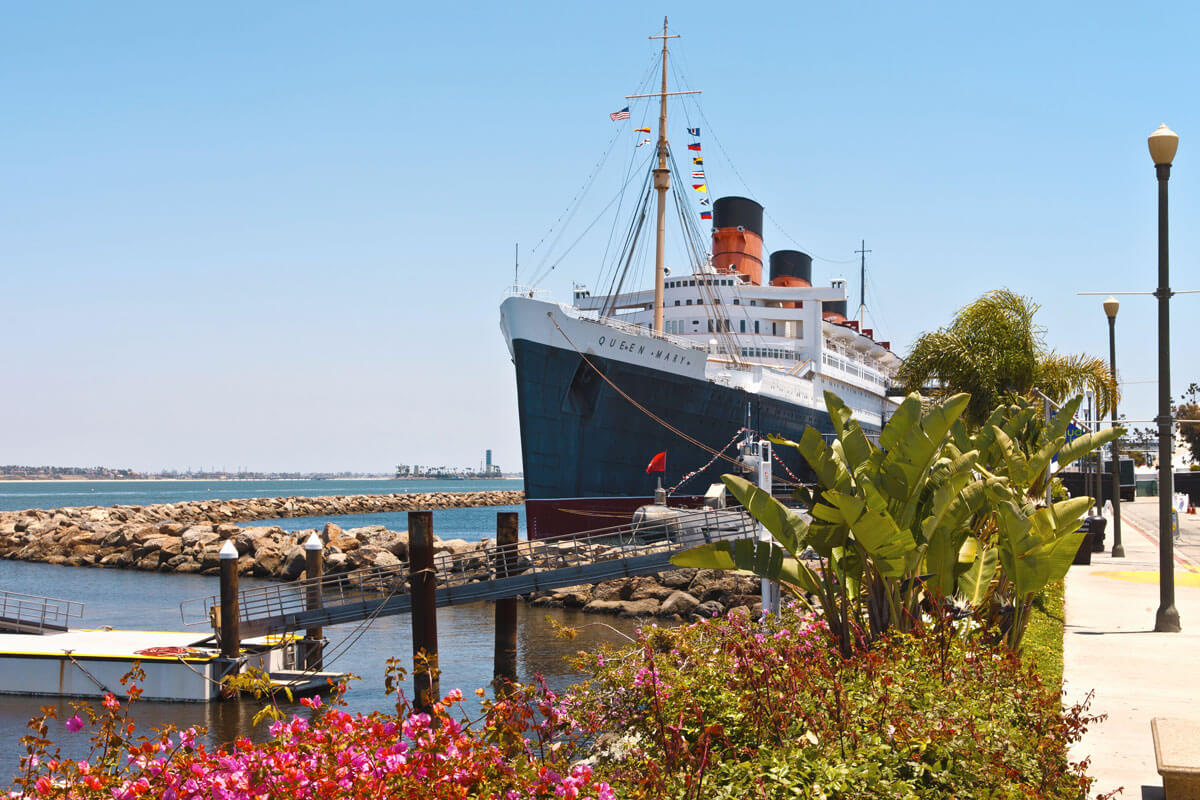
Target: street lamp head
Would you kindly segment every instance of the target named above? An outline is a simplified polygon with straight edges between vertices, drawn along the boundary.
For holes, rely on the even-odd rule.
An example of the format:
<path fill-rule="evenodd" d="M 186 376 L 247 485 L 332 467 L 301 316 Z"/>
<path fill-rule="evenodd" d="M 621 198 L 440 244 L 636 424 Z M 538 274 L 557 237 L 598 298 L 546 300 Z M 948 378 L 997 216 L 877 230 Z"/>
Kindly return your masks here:
<path fill-rule="evenodd" d="M 1110 296 L 1103 302 L 1104 311 L 1109 319 L 1115 319 L 1117 315 L 1119 307 L 1119 302 L 1114 296 Z"/>
<path fill-rule="evenodd" d="M 1173 162 L 1178 146 L 1178 136 L 1164 124 L 1148 137 L 1148 145 L 1152 159 L 1156 165 L 1169 165 Z"/>

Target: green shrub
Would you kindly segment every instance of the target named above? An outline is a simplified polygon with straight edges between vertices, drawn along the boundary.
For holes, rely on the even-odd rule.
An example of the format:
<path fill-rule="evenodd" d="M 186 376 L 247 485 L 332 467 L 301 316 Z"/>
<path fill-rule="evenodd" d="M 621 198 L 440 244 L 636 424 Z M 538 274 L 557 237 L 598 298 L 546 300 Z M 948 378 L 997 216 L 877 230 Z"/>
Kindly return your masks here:
<path fill-rule="evenodd" d="M 1081 764 L 1069 764 L 1066 750 L 1090 722 L 1082 706 L 1063 709 L 1059 689 L 1049 687 L 1002 644 L 986 644 L 948 622 L 931 624 L 923 634 L 891 634 L 846 659 L 830 646 L 823 622 L 788 611 L 761 626 L 740 615 L 670 630 L 644 629 L 637 649 L 580 656 L 591 678 L 571 692 L 565 707 L 587 729 L 613 731 L 597 739 L 593 762 L 622 797 L 787 798 L 1082 798 L 1092 784 Z"/>

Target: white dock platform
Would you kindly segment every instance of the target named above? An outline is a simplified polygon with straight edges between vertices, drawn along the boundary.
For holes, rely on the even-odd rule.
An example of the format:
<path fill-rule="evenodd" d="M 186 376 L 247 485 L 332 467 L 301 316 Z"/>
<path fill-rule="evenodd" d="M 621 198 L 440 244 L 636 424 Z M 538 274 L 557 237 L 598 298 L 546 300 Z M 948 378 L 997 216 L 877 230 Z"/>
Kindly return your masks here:
<path fill-rule="evenodd" d="M 0 694 L 101 697 L 108 692 L 124 697 L 120 679 L 138 662 L 147 675 L 139 684 L 145 700 L 206 702 L 220 697 L 220 670 L 229 663 L 221 659 L 218 649 L 195 632 L 132 631 L 107 629 L 77 629 L 41 634 L 0 633 Z M 274 636 L 243 641 L 243 662 L 269 673 L 283 669 L 285 650 L 293 644 L 290 638 Z"/>

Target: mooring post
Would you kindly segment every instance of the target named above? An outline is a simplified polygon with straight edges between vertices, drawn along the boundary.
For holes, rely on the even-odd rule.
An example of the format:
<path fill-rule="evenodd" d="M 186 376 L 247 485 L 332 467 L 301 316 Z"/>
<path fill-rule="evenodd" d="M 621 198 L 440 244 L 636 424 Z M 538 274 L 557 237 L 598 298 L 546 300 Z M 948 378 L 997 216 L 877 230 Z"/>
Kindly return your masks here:
<path fill-rule="evenodd" d="M 238 594 L 238 552 L 232 540 L 227 539 L 219 552 L 220 574 L 220 613 L 219 634 L 222 657 L 233 659 L 238 657 L 240 649 L 239 613 Z"/>
<path fill-rule="evenodd" d="M 499 695 L 505 693 L 508 686 L 516 680 L 517 653 L 517 597 L 502 598 L 495 603 L 494 687 Z M 518 512 L 497 512 L 496 563 L 496 579 L 504 578 L 517 573 Z"/>
<path fill-rule="evenodd" d="M 434 565 L 432 511 L 415 511 L 408 514 L 409 530 L 410 582 L 412 602 L 412 631 L 414 662 L 414 708 L 429 714 L 434 703 L 440 699 L 436 610 L 436 577 Z"/>
<path fill-rule="evenodd" d="M 321 579 L 323 575 L 323 544 L 319 536 L 314 532 L 305 542 L 304 547 L 306 558 L 306 575 L 308 582 L 306 597 L 307 609 L 311 611 L 322 608 L 322 588 Z M 319 626 L 306 628 L 304 655 L 304 665 L 307 670 L 321 671 L 323 664 L 323 628 Z"/>

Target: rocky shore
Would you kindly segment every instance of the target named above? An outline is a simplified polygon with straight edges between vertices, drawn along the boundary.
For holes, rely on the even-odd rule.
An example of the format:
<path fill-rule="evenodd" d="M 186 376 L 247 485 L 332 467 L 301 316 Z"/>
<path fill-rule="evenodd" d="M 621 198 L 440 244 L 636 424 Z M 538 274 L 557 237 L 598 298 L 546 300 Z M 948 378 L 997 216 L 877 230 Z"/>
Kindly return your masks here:
<path fill-rule="evenodd" d="M 300 574 L 292 567 L 303 540 L 314 531 L 286 532 L 277 526 L 253 527 L 241 523 L 264 519 L 508 505 L 523 503 L 522 491 L 478 491 L 314 497 L 259 498 L 136 506 L 86 507 L 0 512 L 0 558 L 76 566 L 98 566 L 187 573 L 215 571 L 218 551 L 226 539 L 233 539 L 242 556 L 240 573 L 289 581 Z M 332 558 L 391 533 L 379 525 L 340 534 L 341 546 L 329 553 Z"/>
<path fill-rule="evenodd" d="M 219 550 L 230 539 L 239 552 L 239 574 L 288 582 L 305 576 L 304 540 L 316 532 L 325 543 L 325 573 L 338 575 L 360 569 L 399 567 L 408 559 L 408 534 L 376 526 L 344 529 L 332 522 L 313 530 L 286 531 L 278 526 L 257 526 L 244 524 L 261 519 L 508 505 L 523 503 L 523 493 L 511 491 L 265 498 L 134 506 L 88 507 L 0 512 L 0 558 L 73 566 L 132 569 L 190 574 L 216 574 L 219 569 Z M 589 613 L 682 619 L 718 615 L 740 606 L 757 613 L 759 598 L 758 579 L 712 570 L 676 569 L 653 576 L 626 578 L 532 594 L 522 599 L 536 606 L 579 608 Z M 490 540 L 473 543 L 459 539 L 435 540 L 435 552 L 464 555 L 478 551 L 481 563 Z"/>

